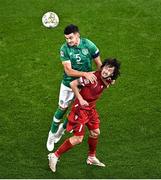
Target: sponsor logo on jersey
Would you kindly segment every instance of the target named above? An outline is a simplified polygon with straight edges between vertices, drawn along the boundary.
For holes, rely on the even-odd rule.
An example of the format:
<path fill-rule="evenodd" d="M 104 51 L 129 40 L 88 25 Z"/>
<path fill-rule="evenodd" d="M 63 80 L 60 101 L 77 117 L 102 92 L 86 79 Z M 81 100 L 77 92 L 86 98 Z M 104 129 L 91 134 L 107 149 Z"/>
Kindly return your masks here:
<path fill-rule="evenodd" d="M 88 53 L 88 49 L 84 48 L 83 50 L 82 48 L 82 54 L 87 55 Z"/>

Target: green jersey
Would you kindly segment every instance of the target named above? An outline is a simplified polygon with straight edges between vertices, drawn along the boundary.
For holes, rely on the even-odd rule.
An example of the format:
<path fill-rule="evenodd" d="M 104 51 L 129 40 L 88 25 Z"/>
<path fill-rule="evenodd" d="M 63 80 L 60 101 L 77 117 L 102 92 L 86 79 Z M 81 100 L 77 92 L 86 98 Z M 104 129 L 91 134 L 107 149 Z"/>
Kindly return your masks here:
<path fill-rule="evenodd" d="M 61 61 L 68 61 L 70 60 L 72 68 L 73 69 L 78 71 L 87 72 L 92 71 L 92 59 L 93 59 L 99 56 L 99 50 L 94 43 L 89 40 L 84 38 L 80 38 L 80 44 L 77 46 L 70 46 L 66 43 L 63 44 L 60 50 L 60 57 Z M 68 76 L 64 71 L 63 80 L 64 81 L 62 81 L 64 85 L 70 87 L 70 82 L 77 78 L 78 77 L 74 77 Z"/>

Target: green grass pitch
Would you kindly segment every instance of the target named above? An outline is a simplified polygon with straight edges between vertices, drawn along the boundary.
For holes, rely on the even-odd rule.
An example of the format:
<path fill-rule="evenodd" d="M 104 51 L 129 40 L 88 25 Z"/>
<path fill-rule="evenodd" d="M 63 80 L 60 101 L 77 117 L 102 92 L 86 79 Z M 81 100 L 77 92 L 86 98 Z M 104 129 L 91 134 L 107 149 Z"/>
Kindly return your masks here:
<path fill-rule="evenodd" d="M 0 178 L 40 178 L 44 179 L 73 178 L 101 179 L 116 178 L 161 178 L 161 62 L 161 0 L 81 0 L 79 1 L 67 0 L 0 0 Z M 121 70 L 122 74 L 115 85 L 105 92 L 97 104 L 97 108 L 100 114 L 101 122 L 101 133 L 97 150 L 97 155 L 107 166 L 106 168 L 92 167 L 85 164 L 87 153 L 87 132 L 83 143 L 62 156 L 55 174 L 50 171 L 48 165 L 46 145 L 47 136 L 53 114 L 57 106 L 59 89 L 60 82 L 62 78 L 63 70 L 59 56 L 59 49 L 64 41 L 63 28 L 71 22 L 79 26 L 82 37 L 88 38 L 97 44 L 101 52 L 101 58 L 112 57 L 118 58 L 122 63 Z M 41 23 L 41 16 L 48 11 L 53 11 L 57 13 L 60 19 L 60 25 L 53 29 L 46 29 Z M 62 138 L 64 139 L 71 135 L 67 134 Z M 61 144 L 62 140 L 56 147 L 56 148 Z"/>

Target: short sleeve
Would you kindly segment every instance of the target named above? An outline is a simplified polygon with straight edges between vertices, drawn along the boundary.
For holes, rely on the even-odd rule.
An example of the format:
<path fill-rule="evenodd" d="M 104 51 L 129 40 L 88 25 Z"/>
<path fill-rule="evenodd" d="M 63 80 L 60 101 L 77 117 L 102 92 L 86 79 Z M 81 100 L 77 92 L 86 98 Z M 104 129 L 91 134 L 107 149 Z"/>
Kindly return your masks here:
<path fill-rule="evenodd" d="M 70 60 L 69 56 L 67 52 L 67 47 L 63 45 L 60 49 L 60 57 L 61 61 L 65 61 Z"/>

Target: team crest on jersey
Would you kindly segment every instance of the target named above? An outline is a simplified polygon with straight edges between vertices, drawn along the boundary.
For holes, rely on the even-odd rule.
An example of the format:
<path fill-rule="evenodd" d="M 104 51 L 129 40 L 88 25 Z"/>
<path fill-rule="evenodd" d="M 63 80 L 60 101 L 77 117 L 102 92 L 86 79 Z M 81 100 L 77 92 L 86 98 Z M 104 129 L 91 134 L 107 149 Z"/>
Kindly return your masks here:
<path fill-rule="evenodd" d="M 88 53 L 88 49 L 84 48 L 83 50 L 82 48 L 82 54 L 87 55 Z"/>

